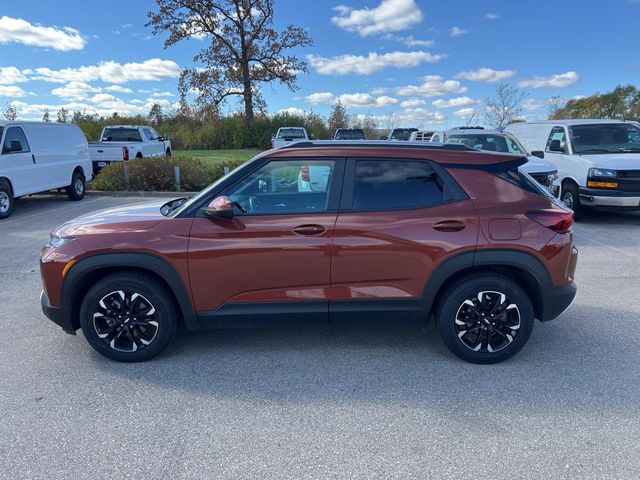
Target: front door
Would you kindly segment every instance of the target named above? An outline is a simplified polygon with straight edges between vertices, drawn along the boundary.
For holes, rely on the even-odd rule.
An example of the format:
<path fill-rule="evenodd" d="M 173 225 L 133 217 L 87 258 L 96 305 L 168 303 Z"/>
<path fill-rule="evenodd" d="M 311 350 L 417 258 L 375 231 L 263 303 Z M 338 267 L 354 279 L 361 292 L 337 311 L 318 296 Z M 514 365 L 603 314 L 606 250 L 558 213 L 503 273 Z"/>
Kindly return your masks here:
<path fill-rule="evenodd" d="M 214 219 L 196 215 L 190 236 L 189 257 L 189 268 L 193 298 L 203 326 L 240 326 L 260 324 L 267 314 L 280 319 L 297 321 L 318 320 L 325 323 L 328 319 L 328 303 L 330 284 L 331 243 L 336 219 L 342 175 L 343 161 L 334 159 L 318 160 L 284 160 L 272 159 L 223 192 L 233 201 L 235 212 L 233 219 Z"/>
<path fill-rule="evenodd" d="M 7 174 L 11 181 L 15 197 L 38 192 L 47 189 L 49 181 L 39 175 L 30 149 L 22 128 L 15 126 L 6 128 L 0 158 L 0 171 Z"/>

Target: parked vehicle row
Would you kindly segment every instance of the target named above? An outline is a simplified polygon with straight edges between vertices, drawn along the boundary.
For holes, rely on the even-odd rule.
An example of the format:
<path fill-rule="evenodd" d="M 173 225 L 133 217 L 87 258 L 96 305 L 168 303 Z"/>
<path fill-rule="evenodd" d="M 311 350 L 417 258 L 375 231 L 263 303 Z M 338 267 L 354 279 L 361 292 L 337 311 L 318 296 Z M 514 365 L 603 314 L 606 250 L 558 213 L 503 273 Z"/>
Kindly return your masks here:
<path fill-rule="evenodd" d="M 89 152 L 93 167 L 94 174 L 98 174 L 102 168 L 114 162 L 151 157 L 158 157 L 171 156 L 172 152 L 170 139 L 160 135 L 153 127 L 137 125 L 113 125 L 104 127 L 101 136 L 101 141 L 89 143 Z"/>
<path fill-rule="evenodd" d="M 92 167 L 86 140 L 82 131 L 77 125 L 53 123 L 7 122 L 0 122 L 0 145 L 2 146 L 0 156 L 0 219 L 8 218 L 12 212 L 15 199 L 48 190 L 65 188 L 70 200 L 76 201 L 84 198 L 87 181 L 92 179 Z"/>

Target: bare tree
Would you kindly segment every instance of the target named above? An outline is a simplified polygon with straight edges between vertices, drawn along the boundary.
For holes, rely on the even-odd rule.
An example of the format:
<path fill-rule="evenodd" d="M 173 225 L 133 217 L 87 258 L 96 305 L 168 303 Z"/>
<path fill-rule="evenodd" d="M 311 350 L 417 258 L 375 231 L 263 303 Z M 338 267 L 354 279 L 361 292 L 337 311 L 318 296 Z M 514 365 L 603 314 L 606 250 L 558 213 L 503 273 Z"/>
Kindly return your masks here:
<path fill-rule="evenodd" d="M 339 99 L 332 107 L 331 113 L 328 120 L 328 126 L 330 135 L 333 135 L 337 129 L 342 128 L 347 128 L 349 123 L 347 113 L 345 108 Z"/>
<path fill-rule="evenodd" d="M 159 103 L 155 102 L 151 107 L 148 116 L 150 122 L 155 125 L 159 125 L 162 121 L 164 117 L 162 107 Z"/>
<path fill-rule="evenodd" d="M 59 123 L 67 123 L 69 119 L 69 111 L 63 107 L 57 112 L 57 120 L 55 120 Z"/>
<path fill-rule="evenodd" d="M 546 100 L 545 104 L 545 108 L 547 115 L 547 119 L 556 119 L 556 116 L 561 109 L 563 109 L 567 102 L 565 98 L 559 95 L 555 95 L 557 96 L 553 96 Z"/>
<path fill-rule="evenodd" d="M 486 98 L 483 102 L 484 109 L 485 123 L 494 128 L 501 130 L 514 120 L 521 116 L 523 111 L 523 100 L 527 97 L 527 93 L 517 88 L 504 83 L 500 83 L 496 87 L 494 95 Z"/>
<path fill-rule="evenodd" d="M 3 113 L 4 118 L 8 121 L 14 121 L 17 119 L 18 115 L 18 111 L 16 107 L 14 105 L 8 104 L 7 107 Z"/>
<path fill-rule="evenodd" d="M 50 113 L 48 109 L 44 109 L 43 111 L 43 115 L 42 122 L 47 122 L 45 123 L 51 122 L 50 115 Z"/>
<path fill-rule="evenodd" d="M 196 37 L 208 39 L 208 46 L 200 51 L 193 60 L 203 68 L 189 68 L 182 71 L 179 87 L 183 100 L 188 93 L 196 92 L 198 106 L 213 105 L 217 108 L 230 97 L 237 96 L 242 97 L 246 125 L 250 124 L 254 117 L 254 110 L 265 105 L 258 89 L 261 83 L 280 82 L 291 90 L 297 89 L 297 73 L 308 71 L 306 63 L 295 56 L 284 52 L 295 47 L 312 45 L 312 40 L 304 29 L 290 25 L 280 32 L 273 28 L 273 0 L 156 0 L 159 9 L 155 12 L 149 12 L 147 26 L 153 27 L 153 34 L 170 33 L 164 44 L 166 49 L 185 39 Z"/>
<path fill-rule="evenodd" d="M 361 128 L 364 132 L 367 139 L 374 139 L 377 135 L 378 124 L 374 116 L 370 113 L 365 115 L 360 115 L 355 118 L 354 127 L 357 128 Z"/>

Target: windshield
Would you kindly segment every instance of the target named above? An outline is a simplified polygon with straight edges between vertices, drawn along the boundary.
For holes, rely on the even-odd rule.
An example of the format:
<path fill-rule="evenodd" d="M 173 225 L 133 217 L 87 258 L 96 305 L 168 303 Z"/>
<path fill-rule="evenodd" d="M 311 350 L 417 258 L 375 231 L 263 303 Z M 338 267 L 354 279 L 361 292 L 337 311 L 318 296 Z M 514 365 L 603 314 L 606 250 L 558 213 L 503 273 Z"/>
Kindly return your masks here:
<path fill-rule="evenodd" d="M 409 140 L 411 133 L 418 130 L 414 128 L 410 128 L 412 129 L 394 129 L 390 138 L 393 140 L 401 140 L 405 141 Z"/>
<path fill-rule="evenodd" d="M 281 128 L 278 132 L 277 138 L 281 139 L 284 138 L 302 139 L 306 138 L 304 130 L 300 128 Z"/>
<path fill-rule="evenodd" d="M 447 143 L 460 143 L 465 145 L 470 148 L 481 150 L 505 153 L 510 153 L 522 155 L 527 155 L 526 149 L 512 136 L 508 134 L 475 134 L 469 134 L 449 135 Z"/>
<path fill-rule="evenodd" d="M 599 124 L 577 125 L 569 128 L 570 132 L 573 151 L 578 154 L 585 153 L 589 154 L 606 153 L 617 153 L 640 152 L 640 128 L 630 123 L 622 123 L 618 124 Z"/>
<path fill-rule="evenodd" d="M 365 139 L 365 135 L 363 130 L 359 129 L 354 129 L 350 130 L 338 130 L 335 135 L 333 139 L 344 140 L 361 140 Z"/>
<path fill-rule="evenodd" d="M 105 128 L 102 137 L 102 141 L 125 142 L 141 142 L 143 141 L 139 130 L 135 128 L 121 128 Z"/>

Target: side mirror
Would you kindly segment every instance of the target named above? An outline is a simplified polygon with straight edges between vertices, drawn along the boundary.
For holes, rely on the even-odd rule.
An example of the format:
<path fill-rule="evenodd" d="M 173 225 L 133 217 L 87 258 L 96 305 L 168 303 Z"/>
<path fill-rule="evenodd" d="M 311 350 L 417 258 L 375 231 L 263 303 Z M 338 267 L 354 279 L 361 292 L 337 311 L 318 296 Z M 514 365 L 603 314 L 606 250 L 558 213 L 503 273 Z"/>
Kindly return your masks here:
<path fill-rule="evenodd" d="M 203 208 L 202 210 L 205 216 L 212 218 L 229 219 L 233 218 L 234 214 L 232 202 L 228 196 L 223 195 L 217 197 L 210 203 L 208 207 Z"/>
<path fill-rule="evenodd" d="M 537 157 L 541 159 L 544 159 L 545 156 L 544 151 L 531 151 L 531 155 Z"/>
<path fill-rule="evenodd" d="M 564 153 L 564 149 L 562 148 L 560 140 L 552 140 L 550 143 L 549 147 L 549 151 L 551 152 Z"/>

